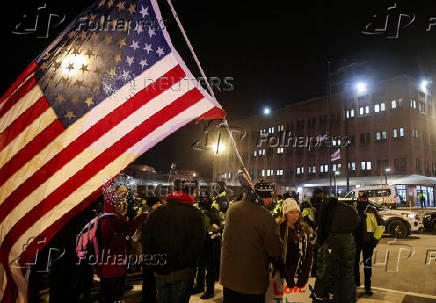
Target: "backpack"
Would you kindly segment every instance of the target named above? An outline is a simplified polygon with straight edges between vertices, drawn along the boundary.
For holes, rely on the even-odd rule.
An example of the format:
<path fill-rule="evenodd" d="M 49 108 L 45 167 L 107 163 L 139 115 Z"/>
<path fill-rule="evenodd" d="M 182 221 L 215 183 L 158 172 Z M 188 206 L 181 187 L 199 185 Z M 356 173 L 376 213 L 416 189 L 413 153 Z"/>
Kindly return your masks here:
<path fill-rule="evenodd" d="M 99 215 L 86 224 L 81 231 L 77 236 L 76 245 L 76 254 L 79 259 L 84 259 L 88 256 L 93 256 L 98 257 L 100 252 L 99 247 L 100 249 L 99 236 L 99 224 L 101 220 L 105 218 L 110 216 L 114 217 L 118 217 L 118 215 L 114 213 L 106 213 Z"/>

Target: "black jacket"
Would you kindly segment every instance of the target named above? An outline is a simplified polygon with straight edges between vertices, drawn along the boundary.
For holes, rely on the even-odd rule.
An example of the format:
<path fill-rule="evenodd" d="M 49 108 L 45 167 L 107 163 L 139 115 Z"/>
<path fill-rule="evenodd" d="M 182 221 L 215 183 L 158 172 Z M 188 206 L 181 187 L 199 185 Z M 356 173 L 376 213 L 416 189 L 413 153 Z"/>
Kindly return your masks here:
<path fill-rule="evenodd" d="M 384 221 L 378 212 L 372 205 L 367 202 L 357 202 L 357 210 L 361 219 L 359 226 L 356 229 L 353 234 L 355 238 L 356 244 L 361 245 L 364 243 L 370 243 L 374 245 L 378 242 L 374 239 L 373 232 L 368 232 L 366 224 L 366 213 L 372 213 L 376 216 L 377 224 L 382 226 L 384 225 Z"/>
<path fill-rule="evenodd" d="M 167 204 L 156 209 L 150 216 L 143 229 L 143 251 L 145 261 L 152 259 L 155 271 L 159 274 L 166 274 L 188 268 L 194 268 L 196 262 L 200 254 L 204 244 L 206 232 L 202 217 L 200 211 L 191 205 L 182 203 L 177 200 L 168 200 Z"/>

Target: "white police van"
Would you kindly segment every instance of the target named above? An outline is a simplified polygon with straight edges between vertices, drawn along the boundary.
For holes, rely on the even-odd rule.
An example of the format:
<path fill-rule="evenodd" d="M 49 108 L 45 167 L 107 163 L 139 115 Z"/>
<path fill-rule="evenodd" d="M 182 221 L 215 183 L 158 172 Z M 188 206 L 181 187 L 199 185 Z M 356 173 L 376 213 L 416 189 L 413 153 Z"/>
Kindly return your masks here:
<path fill-rule="evenodd" d="M 386 206 L 400 204 L 400 198 L 397 194 L 395 186 L 389 185 L 376 185 L 372 186 L 367 186 L 355 188 L 346 195 L 345 198 L 352 198 L 357 199 L 360 191 L 366 194 L 368 198 L 381 205 L 388 205 Z"/>

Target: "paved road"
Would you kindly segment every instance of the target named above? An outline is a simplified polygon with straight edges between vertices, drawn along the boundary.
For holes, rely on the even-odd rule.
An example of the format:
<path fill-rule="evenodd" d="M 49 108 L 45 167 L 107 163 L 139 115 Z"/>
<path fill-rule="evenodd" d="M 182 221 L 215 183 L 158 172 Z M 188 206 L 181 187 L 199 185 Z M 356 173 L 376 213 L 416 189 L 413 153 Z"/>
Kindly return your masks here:
<path fill-rule="evenodd" d="M 373 285 L 374 295 L 368 298 L 364 293 L 362 288 L 358 288 L 357 293 L 358 303 L 436 303 L 436 235 L 432 234 L 417 234 L 403 240 L 399 240 L 389 237 L 382 238 L 377 248 L 374 259 L 375 265 L 373 271 Z M 140 274 L 129 275 L 129 284 L 135 287 L 126 293 L 123 299 L 125 303 L 132 303 L 141 302 L 141 278 Z M 199 299 L 200 295 L 191 296 L 190 303 L 210 302 L 222 302 L 222 287 L 217 284 L 215 298 L 206 301 Z M 96 280 L 92 291 L 95 299 L 97 298 L 98 290 L 98 284 Z M 363 282 L 363 268 L 361 268 L 361 279 Z M 45 298 L 47 300 L 47 290 L 44 290 Z"/>

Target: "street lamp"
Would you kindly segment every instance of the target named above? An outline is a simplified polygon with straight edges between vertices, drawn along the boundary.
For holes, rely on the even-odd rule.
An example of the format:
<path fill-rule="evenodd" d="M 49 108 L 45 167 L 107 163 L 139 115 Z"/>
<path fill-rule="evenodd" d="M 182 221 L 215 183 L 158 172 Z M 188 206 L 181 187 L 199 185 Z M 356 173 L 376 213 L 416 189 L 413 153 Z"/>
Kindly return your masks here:
<path fill-rule="evenodd" d="M 388 183 L 387 178 L 388 172 L 390 172 L 390 168 L 386 168 L 385 171 L 385 185 L 389 184 Z"/>
<path fill-rule="evenodd" d="M 338 176 L 340 174 L 339 171 L 336 171 L 334 175 L 334 179 L 335 193 L 336 198 L 338 194 L 337 185 L 336 176 Z"/>
<path fill-rule="evenodd" d="M 429 82 L 426 80 L 422 80 L 421 85 L 421 90 L 424 91 L 427 89 L 427 86 Z"/>
<path fill-rule="evenodd" d="M 363 94 L 366 93 L 367 89 L 367 83 L 363 82 L 357 82 L 356 85 L 356 89 L 359 94 Z"/>
<path fill-rule="evenodd" d="M 263 113 L 264 111 L 264 115 L 269 115 L 271 113 L 271 109 L 269 107 L 265 107 Z"/>

